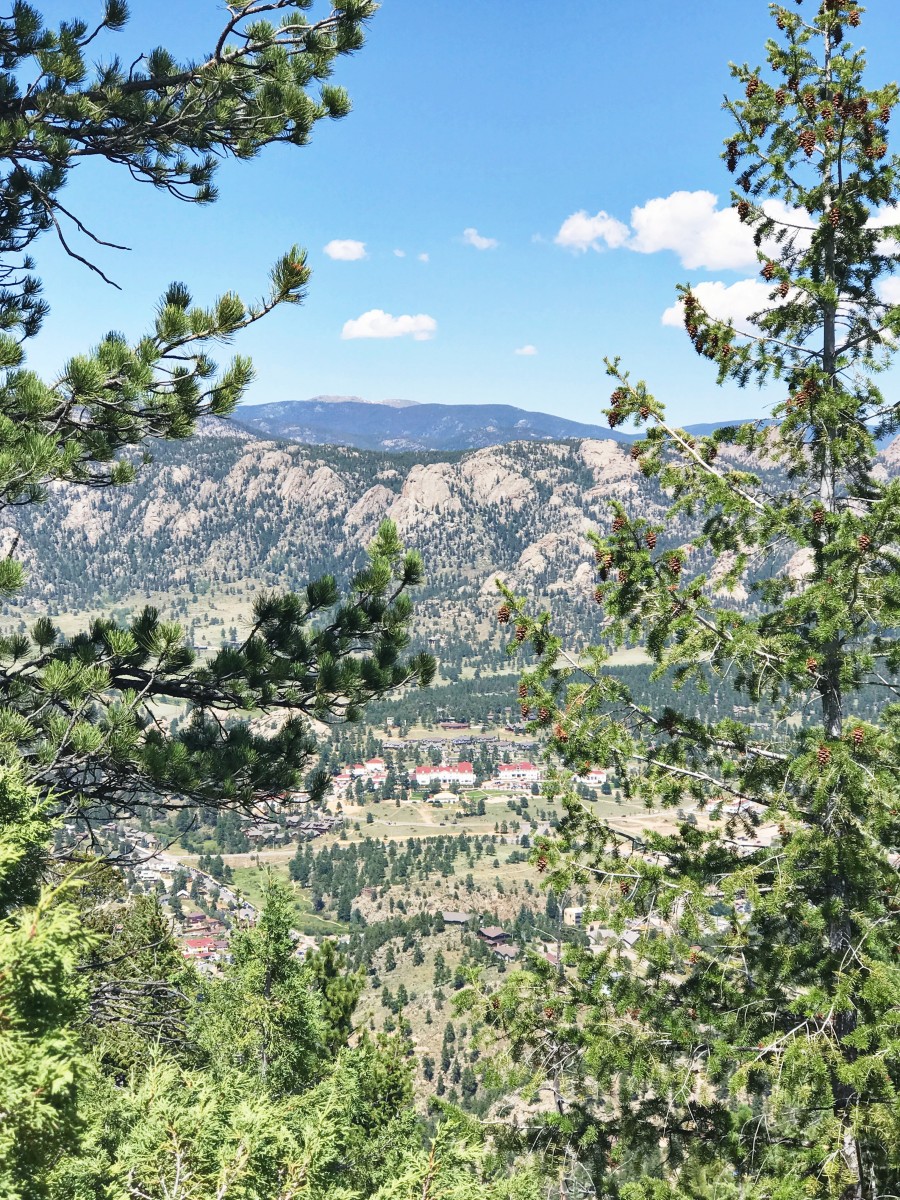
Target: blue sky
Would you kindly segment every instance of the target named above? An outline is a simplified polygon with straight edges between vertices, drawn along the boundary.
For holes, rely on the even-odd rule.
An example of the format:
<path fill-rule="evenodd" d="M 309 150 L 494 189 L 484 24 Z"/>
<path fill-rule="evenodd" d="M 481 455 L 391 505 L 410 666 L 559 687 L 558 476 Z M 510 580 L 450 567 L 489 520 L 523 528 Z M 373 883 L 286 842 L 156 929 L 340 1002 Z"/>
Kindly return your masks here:
<path fill-rule="evenodd" d="M 251 354 L 258 374 L 247 402 L 299 399 L 325 393 L 449 403 L 508 403 L 596 422 L 609 391 L 601 360 L 616 353 L 662 397 L 678 422 L 755 415 L 777 396 L 718 388 L 681 331 L 663 322 L 678 281 L 718 285 L 719 303 L 738 312 L 756 271 L 719 208 L 728 208 L 730 179 L 718 156 L 729 123 L 721 108 L 730 59 L 759 63 L 772 26 L 765 0 L 640 0 L 629 4 L 606 0 L 488 0 L 384 0 L 361 54 L 338 65 L 336 77 L 351 93 L 355 110 L 343 121 L 319 125 L 308 149 L 272 148 L 250 164 L 225 163 L 219 173 L 220 201 L 210 208 L 182 205 L 105 167 L 86 165 L 75 171 L 66 203 L 103 237 L 132 246 L 130 253 L 103 252 L 102 265 L 124 288 L 117 293 L 63 254 L 48 236 L 36 249 L 52 310 L 30 362 L 51 376 L 67 358 L 111 327 L 138 336 L 167 282 L 182 279 L 201 302 L 230 287 L 249 298 L 264 290 L 267 266 L 294 241 L 307 246 L 313 275 L 307 304 L 275 314 L 240 340 L 237 349 Z M 134 0 L 132 25 L 107 45 L 123 54 L 161 44 L 184 56 L 201 57 L 223 15 L 215 0 Z M 872 84 L 900 75 L 896 0 L 873 0 L 855 40 L 869 46 Z M 71 15 L 72 7 L 55 1 L 41 6 L 52 20 Z"/>

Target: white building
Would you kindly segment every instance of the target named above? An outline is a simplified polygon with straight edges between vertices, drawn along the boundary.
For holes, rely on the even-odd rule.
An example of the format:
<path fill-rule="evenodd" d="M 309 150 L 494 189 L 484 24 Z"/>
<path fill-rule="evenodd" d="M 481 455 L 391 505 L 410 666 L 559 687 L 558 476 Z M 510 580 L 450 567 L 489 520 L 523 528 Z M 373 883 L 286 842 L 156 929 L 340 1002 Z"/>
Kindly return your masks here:
<path fill-rule="evenodd" d="M 415 768 L 414 775 L 416 786 L 422 788 L 429 788 L 435 783 L 440 784 L 442 788 L 450 788 L 454 785 L 461 788 L 474 788 L 476 781 L 473 763 L 462 761 L 454 765 L 446 764 L 436 765 L 420 765 Z"/>
<path fill-rule="evenodd" d="M 498 776 L 501 786 L 522 788 L 542 781 L 543 775 L 541 768 L 528 761 L 519 761 L 499 764 Z"/>

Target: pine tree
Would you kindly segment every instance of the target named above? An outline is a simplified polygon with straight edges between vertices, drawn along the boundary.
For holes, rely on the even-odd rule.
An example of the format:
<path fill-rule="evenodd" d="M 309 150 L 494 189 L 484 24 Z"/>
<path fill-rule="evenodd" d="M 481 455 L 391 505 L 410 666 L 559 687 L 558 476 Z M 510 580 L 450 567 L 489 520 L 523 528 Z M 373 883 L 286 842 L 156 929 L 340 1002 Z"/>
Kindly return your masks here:
<path fill-rule="evenodd" d="M 40 871 L 50 828 L 45 803 L 23 783 L 20 773 L 0 767 L 0 1011 L 2 1018 L 0 1045 L 0 1194 L 14 1198 L 44 1196 L 43 1179 L 57 1156 L 75 1140 L 81 1122 L 78 1107 L 78 1083 L 89 1063 L 78 1025 L 87 1001 L 88 981 L 75 968 L 97 946 L 97 936 L 83 926 L 75 900 L 80 881 L 72 875 L 57 888 L 40 889 Z M 27 907 L 20 907 L 22 898 L 27 896 Z"/>
<path fill-rule="evenodd" d="M 613 360 L 609 423 L 650 424 L 632 452 L 645 475 L 658 479 L 672 499 L 668 522 L 657 527 L 616 501 L 609 525 L 594 534 L 602 644 L 578 654 L 565 648 L 548 615 L 535 616 L 506 588 L 503 603 L 537 658 L 523 678 L 528 705 L 547 710 L 551 749 L 563 765 L 550 790 L 565 797 L 567 814 L 556 839 L 542 840 L 532 858 L 558 895 L 572 886 L 588 895 L 585 916 L 612 932 L 593 952 L 567 947 L 568 970 L 540 964 L 511 978 L 488 1018 L 503 1025 L 517 1057 L 551 1080 L 556 1103 L 543 1132 L 564 1165 L 573 1154 L 588 1165 L 598 1195 L 656 1199 L 716 1194 L 756 1200 L 804 1196 L 874 1200 L 900 1191 L 900 892 L 895 857 L 900 831 L 900 708 L 894 702 L 900 658 L 900 484 L 876 460 L 876 441 L 900 429 L 900 407 L 877 386 L 900 333 L 900 312 L 878 285 L 898 267 L 900 160 L 887 153 L 888 127 L 899 87 L 868 87 L 863 57 L 844 36 L 863 19 L 856 3 L 828 0 L 772 9 L 781 36 L 767 44 L 767 68 L 733 66 L 744 96 L 725 104 L 735 123 L 722 157 L 738 175 L 733 210 L 755 241 L 770 303 L 742 328 L 713 319 L 689 285 L 681 289 L 685 326 L 696 351 L 716 365 L 719 380 L 758 381 L 774 389 L 771 419 L 694 438 L 668 422 L 661 401 Z M 598 763 L 659 814 L 640 840 L 599 819 L 577 795 L 578 777 Z M 609 647 L 628 643 L 645 646 L 670 697 L 659 705 L 638 703 L 605 662 Z M 727 677 L 751 716 L 688 715 L 679 708 L 678 686 L 691 682 L 708 693 Z M 693 809 L 694 824 L 674 817 L 677 807 Z"/>

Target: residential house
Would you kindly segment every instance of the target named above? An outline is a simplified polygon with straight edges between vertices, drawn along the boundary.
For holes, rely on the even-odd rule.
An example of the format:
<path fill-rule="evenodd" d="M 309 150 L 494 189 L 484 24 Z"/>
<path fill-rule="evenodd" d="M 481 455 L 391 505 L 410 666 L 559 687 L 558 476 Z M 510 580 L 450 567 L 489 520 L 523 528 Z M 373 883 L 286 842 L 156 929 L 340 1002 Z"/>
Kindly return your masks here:
<path fill-rule="evenodd" d="M 481 927 L 478 931 L 478 937 L 486 944 L 492 947 L 499 945 L 509 940 L 509 936 L 503 928 L 498 926 Z"/>
<path fill-rule="evenodd" d="M 472 913 L 459 911 L 444 911 L 441 915 L 446 925 L 468 925 L 472 917 Z"/>
<path fill-rule="evenodd" d="M 187 958 L 207 958 L 215 954 L 217 947 L 216 939 L 207 935 L 184 938 L 182 942 L 182 953 Z"/>
<path fill-rule="evenodd" d="M 578 929 L 582 929 L 584 915 L 584 911 L 583 907 L 577 906 L 568 907 L 563 910 L 563 923 L 568 926 Z"/>

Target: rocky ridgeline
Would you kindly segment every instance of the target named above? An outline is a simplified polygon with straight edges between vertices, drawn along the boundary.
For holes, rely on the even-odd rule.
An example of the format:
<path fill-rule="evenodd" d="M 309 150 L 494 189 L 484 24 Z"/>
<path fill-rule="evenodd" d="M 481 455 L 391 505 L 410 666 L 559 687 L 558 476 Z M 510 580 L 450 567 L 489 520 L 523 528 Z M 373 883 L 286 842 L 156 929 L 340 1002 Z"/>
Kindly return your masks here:
<path fill-rule="evenodd" d="M 585 531 L 609 527 L 609 499 L 618 499 L 645 518 L 662 518 L 665 500 L 657 485 L 642 476 L 626 445 L 599 438 L 565 442 L 516 442 L 455 454 L 400 455 L 262 439 L 225 423 L 207 424 L 198 437 L 186 443 L 160 444 L 135 485 L 113 491 L 56 490 L 48 505 L 25 510 L 15 519 L 32 577 L 23 605 L 91 609 L 165 593 L 219 591 L 237 585 L 293 587 L 328 571 L 346 579 L 383 518 L 394 519 L 408 545 L 423 552 L 429 580 L 420 604 L 423 617 L 441 631 L 456 626 L 460 637 L 487 638 L 498 576 L 536 597 L 552 596 L 587 620 L 595 570 Z M 882 454 L 883 471 L 900 470 L 900 452 L 892 447 Z M 688 528 L 671 527 L 667 539 L 678 545 Z"/>

